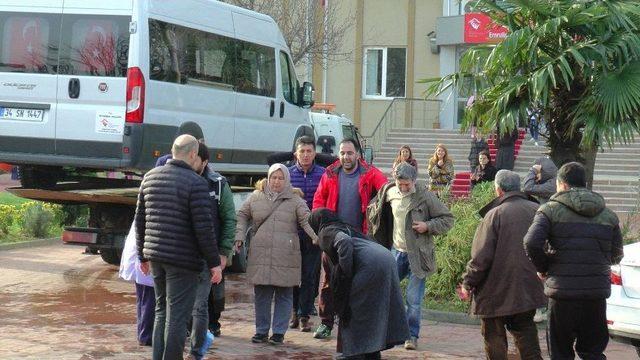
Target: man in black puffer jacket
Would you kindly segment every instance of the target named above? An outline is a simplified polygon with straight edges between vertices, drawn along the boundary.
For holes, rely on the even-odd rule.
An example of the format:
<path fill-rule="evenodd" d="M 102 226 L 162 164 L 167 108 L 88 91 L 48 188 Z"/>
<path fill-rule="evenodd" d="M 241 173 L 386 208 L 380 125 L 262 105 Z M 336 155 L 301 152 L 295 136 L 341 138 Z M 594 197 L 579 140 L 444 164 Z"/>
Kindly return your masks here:
<path fill-rule="evenodd" d="M 153 274 L 156 297 L 156 311 L 152 343 L 154 360 L 167 359 L 181 359 L 185 342 L 187 321 L 191 314 L 195 298 L 198 278 L 204 260 L 211 272 L 213 284 L 221 281 L 221 270 L 207 181 L 193 170 L 199 167 L 198 142 L 192 135 L 181 135 L 173 142 L 172 153 L 173 159 L 168 161 L 166 165 L 152 169 L 145 175 L 140 188 L 135 218 L 138 256 L 141 262 L 141 271 L 148 273 L 150 267 Z"/>
<path fill-rule="evenodd" d="M 549 303 L 548 337 L 551 359 L 574 359 L 574 347 L 581 359 L 606 359 L 603 353 L 608 343 L 608 331 L 606 321 L 606 300 L 610 295 L 610 265 L 619 263 L 623 256 L 622 239 L 618 217 L 606 207 L 604 197 L 586 188 L 586 176 L 584 167 L 575 161 L 562 166 L 558 172 L 556 183 L 558 191 L 547 203 L 540 207 L 524 240 L 526 252 L 536 267 L 540 277 L 545 280 L 545 294 L 550 298 Z"/>

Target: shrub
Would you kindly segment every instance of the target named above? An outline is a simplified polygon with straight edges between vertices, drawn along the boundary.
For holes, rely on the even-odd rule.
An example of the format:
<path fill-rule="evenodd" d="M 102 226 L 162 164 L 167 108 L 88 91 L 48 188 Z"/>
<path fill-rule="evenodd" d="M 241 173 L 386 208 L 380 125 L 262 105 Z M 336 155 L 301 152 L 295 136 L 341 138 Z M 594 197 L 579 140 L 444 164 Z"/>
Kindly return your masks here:
<path fill-rule="evenodd" d="M 56 218 L 61 219 L 61 212 L 60 207 L 61 206 L 37 202 L 27 202 L 21 206 L 20 211 L 21 214 L 20 219 L 23 231 L 27 234 L 36 238 L 42 238 L 47 236 L 50 232 L 51 228 L 55 223 Z"/>
<path fill-rule="evenodd" d="M 13 223 L 14 219 L 14 215 L 15 217 L 17 212 L 16 212 L 14 207 L 9 205 L 0 205 L 0 235 L 6 235 L 9 233 L 9 229 Z"/>
<path fill-rule="evenodd" d="M 470 197 L 451 201 L 450 209 L 455 219 L 455 223 L 452 229 L 446 234 L 435 238 L 437 271 L 428 278 L 425 297 L 426 303 L 437 302 L 450 303 L 452 308 L 465 309 L 469 306 L 459 300 L 455 292 L 455 286 L 461 282 L 461 277 L 470 258 L 472 241 L 477 227 L 481 219 L 477 212 L 495 197 L 495 192 L 493 182 L 486 182 L 475 186 Z"/>

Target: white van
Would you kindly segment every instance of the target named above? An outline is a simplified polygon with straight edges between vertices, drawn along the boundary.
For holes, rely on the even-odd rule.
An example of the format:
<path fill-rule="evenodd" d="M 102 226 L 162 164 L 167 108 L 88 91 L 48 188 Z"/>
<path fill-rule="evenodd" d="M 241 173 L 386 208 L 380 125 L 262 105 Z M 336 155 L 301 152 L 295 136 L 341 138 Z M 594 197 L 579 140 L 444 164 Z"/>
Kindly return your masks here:
<path fill-rule="evenodd" d="M 173 138 L 182 133 L 203 134 L 216 170 L 226 174 L 262 174 L 266 172 L 266 155 L 276 151 L 291 150 L 295 139 L 302 135 L 313 135 L 306 110 L 312 103 L 312 84 L 299 86 L 287 46 L 277 25 L 270 17 L 213 0 L 108 0 L 0 0 L 0 161 L 22 166 L 23 186 L 50 187 L 69 170 L 97 169 L 142 172 L 152 167 L 159 156 L 169 152 Z"/>

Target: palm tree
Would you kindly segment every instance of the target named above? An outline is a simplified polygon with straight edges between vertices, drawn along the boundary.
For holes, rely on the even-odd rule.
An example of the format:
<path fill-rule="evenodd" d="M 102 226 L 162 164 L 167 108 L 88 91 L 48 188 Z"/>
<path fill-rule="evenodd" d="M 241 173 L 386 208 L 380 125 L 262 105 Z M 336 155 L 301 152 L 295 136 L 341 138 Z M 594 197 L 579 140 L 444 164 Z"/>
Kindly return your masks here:
<path fill-rule="evenodd" d="M 592 184 L 595 160 L 598 149 L 604 145 L 611 147 L 614 142 L 629 142 L 640 129 L 640 0 L 476 0 L 474 10 L 489 14 L 495 22 L 508 28 L 508 37 L 496 45 L 478 45 L 467 50 L 461 59 L 459 72 L 440 78 L 420 80 L 430 84 L 424 95 L 441 94 L 449 89 L 470 90 L 474 92 L 476 100 L 464 114 L 464 128 L 474 123 L 486 131 L 499 127 L 504 133 L 528 121 L 528 111 L 540 112 L 548 130 L 548 143 L 551 158 L 559 165 L 571 161 L 581 161 L 588 169 L 588 185 Z"/>

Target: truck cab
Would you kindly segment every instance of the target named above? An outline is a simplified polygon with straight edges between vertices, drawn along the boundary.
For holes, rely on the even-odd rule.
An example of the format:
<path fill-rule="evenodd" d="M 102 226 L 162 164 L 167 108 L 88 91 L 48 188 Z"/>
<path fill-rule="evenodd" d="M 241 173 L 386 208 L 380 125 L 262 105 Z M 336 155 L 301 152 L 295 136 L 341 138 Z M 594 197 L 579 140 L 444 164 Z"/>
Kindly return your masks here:
<path fill-rule="evenodd" d="M 319 153 L 324 153 L 337 155 L 338 151 L 338 145 L 343 139 L 350 138 L 355 139 L 360 145 L 364 160 L 369 164 L 373 159 L 373 153 L 372 148 L 367 146 L 358 129 L 344 114 L 339 114 L 335 113 L 335 104 L 315 104 L 309 114 L 309 119 L 314 128 L 314 133 L 316 141 L 316 151 Z"/>

